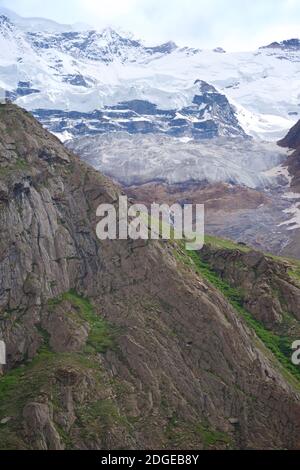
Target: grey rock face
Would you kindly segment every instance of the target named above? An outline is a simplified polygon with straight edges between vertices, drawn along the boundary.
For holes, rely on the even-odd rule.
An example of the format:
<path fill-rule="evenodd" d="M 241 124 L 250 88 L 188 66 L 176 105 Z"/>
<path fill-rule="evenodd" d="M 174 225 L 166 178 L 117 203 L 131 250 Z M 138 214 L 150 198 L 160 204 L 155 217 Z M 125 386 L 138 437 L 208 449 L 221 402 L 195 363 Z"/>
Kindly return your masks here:
<path fill-rule="evenodd" d="M 227 280 L 231 285 L 240 289 L 244 294 L 244 305 L 253 316 L 268 328 L 276 330 L 279 325 L 284 321 L 284 315 L 288 312 L 296 317 L 295 318 L 300 321 L 299 309 L 300 305 L 300 283 L 288 276 L 288 271 L 290 267 L 288 263 L 283 264 L 265 256 L 263 253 L 254 251 L 244 252 L 237 250 L 215 249 L 211 246 L 207 246 L 202 250 L 201 255 L 223 279 Z"/>
<path fill-rule="evenodd" d="M 235 108 L 229 102 L 226 96 L 217 91 L 213 86 L 201 80 L 197 80 L 189 93 L 192 97 L 190 106 L 179 109 L 162 110 L 152 103 L 141 100 L 134 100 L 123 102 L 113 106 L 107 106 L 103 109 L 88 113 L 72 112 L 38 109 L 33 112 L 36 117 L 49 131 L 59 134 L 66 134 L 70 137 L 92 136 L 110 132 L 127 132 L 131 134 L 163 134 L 178 137 L 189 137 L 197 140 L 210 139 L 221 136 L 246 138 L 248 137 L 239 123 Z M 21 91 L 15 90 L 16 98 Z"/>
<path fill-rule="evenodd" d="M 28 403 L 23 410 L 23 415 L 25 423 L 25 428 L 27 435 L 35 449 L 40 450 L 63 450 L 64 446 L 61 442 L 59 435 L 53 423 L 53 413 L 47 404 L 37 403 Z"/>

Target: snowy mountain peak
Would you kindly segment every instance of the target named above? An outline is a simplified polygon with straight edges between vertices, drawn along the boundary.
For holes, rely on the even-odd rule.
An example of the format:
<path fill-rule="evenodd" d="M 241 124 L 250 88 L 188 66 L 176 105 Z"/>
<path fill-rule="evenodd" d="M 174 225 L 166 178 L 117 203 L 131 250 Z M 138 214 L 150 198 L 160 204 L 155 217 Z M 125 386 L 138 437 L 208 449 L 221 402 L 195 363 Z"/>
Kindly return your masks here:
<path fill-rule="evenodd" d="M 22 18 L 17 15 L 17 14 L 10 10 L 4 7 L 0 6 L 0 16 L 5 16 L 7 18 L 11 21 L 15 21 L 19 18 Z"/>
<path fill-rule="evenodd" d="M 252 52 L 231 53 L 219 48 L 211 51 L 178 46 L 173 42 L 150 46 L 131 35 L 111 27 L 100 30 L 58 24 L 50 20 L 35 18 L 23 18 L 0 7 L 0 87 L 8 92 L 8 97 L 24 108 L 34 111 L 53 112 L 49 119 L 61 119 L 54 112 L 75 113 L 74 132 L 78 129 L 84 132 L 84 120 L 88 119 L 89 127 L 96 132 L 99 127 L 109 129 L 147 129 L 158 128 L 179 135 L 182 131 L 204 135 L 243 133 L 277 139 L 283 136 L 300 116 L 299 92 L 300 84 L 300 47 L 298 39 L 292 39 Z M 92 114 L 94 110 L 100 113 L 107 107 L 120 109 L 121 103 L 146 103 L 147 112 L 124 109 L 113 120 L 104 113 L 103 122 Z M 165 116 L 153 124 L 152 118 L 147 114 L 152 106 L 157 109 L 157 116 Z M 57 128 L 64 127 L 58 123 Z"/>
<path fill-rule="evenodd" d="M 103 29 L 101 33 L 100 32 L 101 37 L 109 42 L 113 42 L 116 40 L 122 39 L 121 38 L 122 36 L 116 31 L 111 27 L 106 27 L 108 28 Z M 94 31 L 95 33 L 97 32 L 95 31 Z"/>
<path fill-rule="evenodd" d="M 222 54 L 227 52 L 221 47 L 217 47 L 212 50 L 217 53 L 222 53 Z"/>
<path fill-rule="evenodd" d="M 198 79 L 196 80 L 195 80 L 194 84 L 198 86 L 200 92 L 203 93 L 216 93 L 217 91 L 215 87 L 204 81 L 199 79 Z"/>
<path fill-rule="evenodd" d="M 146 50 L 153 54 L 154 53 L 169 54 L 175 51 L 178 47 L 176 43 L 172 41 L 169 41 L 167 42 L 157 46 L 149 47 L 145 47 Z"/>
<path fill-rule="evenodd" d="M 132 33 L 125 31 L 113 28 L 109 26 L 100 31 L 100 33 L 101 37 L 109 42 L 112 42 L 120 40 L 134 40 L 134 37 Z"/>
<path fill-rule="evenodd" d="M 9 18 L 5 15 L 0 15 L 0 32 L 6 31 L 8 30 L 12 31 L 13 29 L 13 25 Z"/>
<path fill-rule="evenodd" d="M 83 24 L 79 23 L 72 25 L 68 25 L 60 24 L 52 20 L 41 18 L 36 17 L 32 18 L 28 17 L 21 17 L 11 10 L 0 6 L 0 14 L 5 16 L 20 29 L 25 32 L 41 31 L 46 32 L 51 32 L 78 31 L 90 29 L 90 26 Z"/>
<path fill-rule="evenodd" d="M 293 39 L 285 40 L 284 40 L 280 42 L 273 42 L 270 44 L 266 46 L 261 47 L 261 49 L 273 49 L 294 50 L 299 51 L 300 49 L 300 40 L 297 38 L 291 38 Z"/>

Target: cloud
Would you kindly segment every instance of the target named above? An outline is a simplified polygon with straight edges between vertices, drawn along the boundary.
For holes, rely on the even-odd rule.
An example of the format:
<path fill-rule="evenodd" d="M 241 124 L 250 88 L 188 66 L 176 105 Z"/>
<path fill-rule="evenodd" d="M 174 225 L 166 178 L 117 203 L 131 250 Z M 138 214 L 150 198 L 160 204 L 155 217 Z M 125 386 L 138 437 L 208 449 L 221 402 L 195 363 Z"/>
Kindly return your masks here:
<path fill-rule="evenodd" d="M 152 43 L 156 43 L 172 39 L 181 45 L 189 45 L 202 48 L 210 48 L 220 45 L 229 50 L 238 50 L 253 49 L 263 44 L 277 40 L 298 36 L 298 26 L 300 19 L 300 13 L 299 0 L 178 0 L 52 0 L 48 2 L 41 0 L 0 0 L 0 5 L 13 9 L 18 13 L 24 16 L 44 16 L 63 23 L 86 22 L 96 27 L 117 26 L 130 31 Z"/>

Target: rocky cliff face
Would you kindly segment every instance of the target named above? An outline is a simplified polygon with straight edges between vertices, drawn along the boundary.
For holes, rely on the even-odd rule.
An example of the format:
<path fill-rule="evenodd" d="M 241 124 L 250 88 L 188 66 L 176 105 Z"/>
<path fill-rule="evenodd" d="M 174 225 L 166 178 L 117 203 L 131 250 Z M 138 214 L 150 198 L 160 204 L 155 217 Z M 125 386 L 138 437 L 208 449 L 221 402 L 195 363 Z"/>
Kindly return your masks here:
<path fill-rule="evenodd" d="M 297 375 L 280 363 L 224 294 L 197 267 L 197 263 L 174 242 L 118 241 L 100 242 L 96 237 L 96 208 L 102 202 L 116 203 L 118 188 L 100 174 L 82 162 L 39 125 L 32 116 L 12 105 L 1 105 L 0 110 L 0 333 L 7 345 L 8 363 L 0 380 L 0 447 L 4 449 L 67 449 L 161 448 L 299 448 L 300 406 Z"/>
<path fill-rule="evenodd" d="M 298 148 L 300 145 L 300 121 L 298 121 L 289 131 L 285 137 L 277 143 L 280 145 L 284 147 L 288 147 L 294 149 Z"/>
<path fill-rule="evenodd" d="M 224 249 L 216 248 L 208 244 L 201 250 L 201 259 L 209 264 L 212 269 L 223 279 L 229 282 L 230 285 L 240 290 L 243 301 L 243 305 L 253 316 L 257 320 L 263 324 L 266 328 L 280 333 L 287 319 L 287 314 L 290 314 L 289 319 L 290 327 L 284 331 L 295 330 L 295 339 L 300 332 L 298 323 L 300 320 L 300 285 L 297 276 L 299 263 L 295 261 L 295 266 L 289 262 L 279 261 L 258 251 L 251 250 L 247 248 Z M 293 277 L 294 269 L 296 273 Z M 290 322 L 292 316 L 293 322 Z"/>
<path fill-rule="evenodd" d="M 289 157 L 287 162 L 290 174 L 293 176 L 291 187 L 296 191 L 294 192 L 300 193 L 300 121 L 298 121 L 290 130 L 284 139 L 279 141 L 279 145 L 290 148 L 295 150 Z"/>

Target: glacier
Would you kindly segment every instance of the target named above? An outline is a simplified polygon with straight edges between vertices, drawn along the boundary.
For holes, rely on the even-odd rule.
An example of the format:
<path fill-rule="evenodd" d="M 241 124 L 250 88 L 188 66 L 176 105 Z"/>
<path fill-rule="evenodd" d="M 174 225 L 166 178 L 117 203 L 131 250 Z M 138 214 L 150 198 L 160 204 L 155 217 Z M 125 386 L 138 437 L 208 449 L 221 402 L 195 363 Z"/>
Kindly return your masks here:
<path fill-rule="evenodd" d="M 208 140 L 189 140 L 162 135 L 142 134 L 130 135 L 126 133 L 110 133 L 92 137 L 83 137 L 69 141 L 67 145 L 95 168 L 126 186 L 139 185 L 158 181 L 170 184 L 193 182 L 203 182 L 212 183 L 223 182 L 267 190 L 275 188 L 281 184 L 289 185 L 288 177 L 279 172 L 272 173 L 272 169 L 279 166 L 286 160 L 287 150 L 269 142 L 259 141 L 252 139 L 220 137 Z"/>

